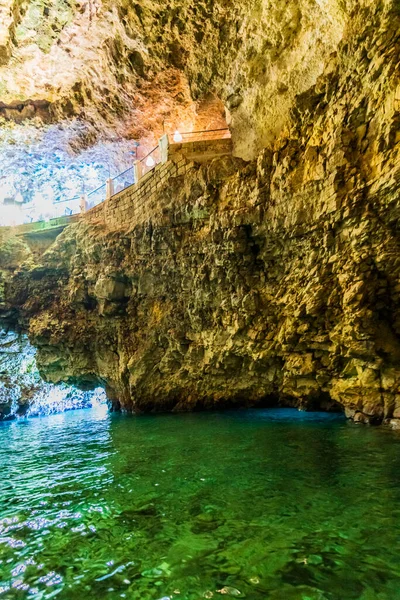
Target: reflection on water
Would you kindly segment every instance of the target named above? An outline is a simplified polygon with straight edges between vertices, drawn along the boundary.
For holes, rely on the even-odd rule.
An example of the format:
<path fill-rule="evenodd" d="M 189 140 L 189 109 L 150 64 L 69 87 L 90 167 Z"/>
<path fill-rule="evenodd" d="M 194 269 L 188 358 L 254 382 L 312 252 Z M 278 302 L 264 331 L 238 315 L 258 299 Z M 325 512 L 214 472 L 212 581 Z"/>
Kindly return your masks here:
<path fill-rule="evenodd" d="M 319 599 L 393 600 L 400 597 L 400 438 L 393 432 L 354 426 L 339 418 L 285 411 L 258 411 L 131 418 L 108 414 L 103 406 L 97 410 L 79 411 L 50 417 L 0 425 L 0 598 L 17 598 L 81 600 L 126 598 L 136 600 L 223 598 L 237 597 L 254 600 Z"/>

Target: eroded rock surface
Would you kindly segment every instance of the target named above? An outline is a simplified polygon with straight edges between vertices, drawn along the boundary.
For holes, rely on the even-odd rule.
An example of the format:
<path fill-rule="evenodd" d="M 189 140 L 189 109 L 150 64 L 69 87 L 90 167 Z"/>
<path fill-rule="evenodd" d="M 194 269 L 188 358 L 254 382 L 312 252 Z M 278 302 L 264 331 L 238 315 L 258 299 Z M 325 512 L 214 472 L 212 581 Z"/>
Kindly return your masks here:
<path fill-rule="evenodd" d="M 67 228 L 40 259 L 22 258 L 17 268 L 8 268 L 3 275 L 2 315 L 29 326 L 31 340 L 38 348 L 38 365 L 48 381 L 65 380 L 89 387 L 104 382 L 114 402 L 129 410 L 190 409 L 238 404 L 255 405 L 274 401 L 304 407 L 344 407 L 348 415 L 364 423 L 400 419 L 400 353 L 399 154 L 400 145 L 399 12 L 394 2 L 363 3 L 353 10 L 350 1 L 345 6 L 349 19 L 341 40 L 316 82 L 294 98 L 292 108 L 280 135 L 251 162 L 225 158 L 193 169 L 183 177 L 176 177 L 164 191 L 164 199 L 155 217 L 131 229 L 81 223 Z M 250 105 L 255 96 L 265 116 L 271 103 L 264 85 L 264 94 L 232 91 L 231 111 Z M 254 78 L 254 92 L 264 79 Z"/>
<path fill-rule="evenodd" d="M 91 123 L 112 124 L 121 134 L 139 138 L 152 138 L 179 125 L 183 130 L 215 123 L 214 114 L 199 123 L 196 115 L 212 93 L 219 98 L 228 112 L 238 155 L 244 158 L 252 158 L 285 127 L 296 96 L 313 86 L 338 45 L 347 26 L 351 27 L 354 12 L 368 8 L 371 24 L 385 4 L 371 1 L 309 0 L 242 0 L 233 4 L 224 0 L 156 0 L 143 2 L 98 0 L 53 1 L 37 0 L 6 0 L 7 24 L 4 28 L 0 69 L 0 113 L 7 119 L 19 122 L 36 117 L 45 121 L 74 116 Z"/>

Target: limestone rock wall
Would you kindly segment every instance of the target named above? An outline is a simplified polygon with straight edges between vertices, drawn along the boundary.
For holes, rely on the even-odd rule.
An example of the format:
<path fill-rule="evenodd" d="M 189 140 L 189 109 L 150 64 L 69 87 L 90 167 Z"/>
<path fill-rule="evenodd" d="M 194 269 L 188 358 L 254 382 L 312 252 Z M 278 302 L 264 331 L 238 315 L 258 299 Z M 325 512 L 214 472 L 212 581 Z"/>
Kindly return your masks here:
<path fill-rule="evenodd" d="M 313 87 L 345 40 L 373 29 L 379 30 L 382 22 L 391 20 L 397 13 L 396 0 L 241 0 L 233 5 L 225 0 L 156 0 L 143 2 L 98 0 L 57 1 L 49 3 L 42 0 L 5 0 L 4 8 L 12 25 L 14 43 L 5 51 L 0 71 L 0 116 L 20 122 L 37 117 L 45 121 L 73 117 L 104 132 L 109 125 L 120 135 L 153 142 L 164 131 L 187 130 L 217 126 L 224 121 L 224 109 L 232 130 L 236 154 L 245 159 L 254 159 L 262 148 L 273 143 L 276 136 L 288 130 L 297 96 Z M 352 70 L 356 69 L 355 55 L 347 54 Z M 384 48 L 376 46 L 377 55 Z"/>
<path fill-rule="evenodd" d="M 6 63 L 10 57 L 13 44 L 15 43 L 15 30 L 21 18 L 21 13 L 25 4 L 24 0 L 3 0 L 0 5 L 0 64 Z"/>
<path fill-rule="evenodd" d="M 121 219 L 118 227 L 85 221 L 67 228 L 40 258 L 7 270 L 0 315 L 13 316 L 28 327 L 31 339 L 38 349 L 38 368 L 50 382 L 65 380 L 85 386 L 106 385 L 112 401 L 128 410 L 164 410 L 274 403 L 302 406 L 342 407 L 357 421 L 400 423 L 400 282 L 399 225 L 400 136 L 399 11 L 395 3 L 381 2 L 353 7 L 343 2 L 351 17 L 341 41 L 316 83 L 295 98 L 287 124 L 273 143 L 262 150 L 252 162 L 226 157 L 203 165 L 194 164 L 175 174 L 158 193 L 164 210 L 150 213 L 145 220 Z"/>
<path fill-rule="evenodd" d="M 156 0 L 143 2 L 98 0 L 57 1 L 25 0 L 23 14 L 10 11 L 11 1 L 5 2 L 16 40 L 4 54 L 0 74 L 0 116 L 20 122 L 38 117 L 44 121 L 76 116 L 82 121 L 104 128 L 110 123 L 119 134 L 144 140 L 157 137 L 165 129 L 171 132 L 177 125 L 183 130 L 208 127 L 223 122 L 219 100 L 230 121 L 238 156 L 250 159 L 286 127 L 296 95 L 309 89 L 323 71 L 332 52 L 336 50 L 354 11 L 367 9 L 370 16 L 388 3 L 382 2 L 343 0 L 241 0 L 233 4 L 224 0 Z"/>

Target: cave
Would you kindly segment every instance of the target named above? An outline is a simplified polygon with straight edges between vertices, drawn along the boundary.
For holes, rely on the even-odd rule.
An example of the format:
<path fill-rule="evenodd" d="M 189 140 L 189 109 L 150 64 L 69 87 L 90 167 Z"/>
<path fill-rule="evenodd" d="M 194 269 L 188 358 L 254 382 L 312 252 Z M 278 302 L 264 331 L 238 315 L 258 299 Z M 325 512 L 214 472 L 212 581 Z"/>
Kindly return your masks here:
<path fill-rule="evenodd" d="M 400 422 L 400 74 L 400 12 L 397 0 L 153 0 L 3 0 L 0 4 L 0 471 L 0 599 L 195 600 L 225 596 L 258 600 L 392 600 L 398 596 L 400 539 L 398 457 Z"/>

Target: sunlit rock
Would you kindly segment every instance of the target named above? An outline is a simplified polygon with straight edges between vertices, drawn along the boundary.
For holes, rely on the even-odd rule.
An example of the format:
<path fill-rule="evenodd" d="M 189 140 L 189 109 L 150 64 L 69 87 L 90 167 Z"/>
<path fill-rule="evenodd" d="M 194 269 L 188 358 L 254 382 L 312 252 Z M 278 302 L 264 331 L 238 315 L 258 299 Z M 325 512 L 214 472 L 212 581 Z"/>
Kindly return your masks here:
<path fill-rule="evenodd" d="M 134 142 L 117 138 L 98 139 L 89 135 L 91 130 L 78 121 L 73 120 L 54 125 L 40 127 L 32 124 L 18 125 L 3 124 L 0 128 L 0 151 L 2 159 L 0 163 L 0 224 L 9 225 L 60 216 L 71 210 L 75 213 L 79 211 L 79 201 L 82 194 L 91 192 L 103 184 L 109 176 L 113 177 L 133 165 Z M 88 135 L 92 145 L 88 146 Z"/>
<path fill-rule="evenodd" d="M 208 106 L 201 117 L 201 109 L 211 92 L 223 102 L 232 128 L 237 154 L 250 159 L 286 127 L 296 96 L 305 92 L 316 82 L 341 40 L 353 7 L 360 3 L 318 0 L 303 0 L 296 2 L 243 0 L 231 7 L 221 0 L 214 2 L 178 0 L 137 4 L 126 1 L 90 0 L 72 4 L 59 0 L 49 5 L 39 2 L 24 2 L 24 12 L 15 12 L 13 28 L 16 32 L 1 66 L 0 114 L 18 123 L 35 116 L 47 122 L 74 114 L 100 128 L 110 123 L 119 134 L 155 141 L 162 132 L 210 127 L 215 120 Z M 363 0 L 362 6 L 370 6 L 369 0 Z"/>
<path fill-rule="evenodd" d="M 36 352 L 34 348 L 28 341 L 26 335 L 3 330 L 0 330 L 0 420 L 9 419 L 26 416 L 42 416 L 74 409 L 91 407 L 106 403 L 105 390 L 99 389 L 87 393 L 65 385 L 56 386 L 46 383 L 42 380 L 37 369 L 35 358 Z"/>
<path fill-rule="evenodd" d="M 80 386 L 84 390 L 104 385 L 112 406 L 135 411 L 175 410 L 278 403 L 303 408 L 344 409 L 350 417 L 361 423 L 393 422 L 399 415 L 400 352 L 398 208 L 400 83 L 398 73 L 400 16 L 397 2 L 306 0 L 294 2 L 244 0 L 233 7 L 222 1 L 210 2 L 183 0 L 138 4 L 122 1 L 72 4 L 57 3 L 41 16 L 30 2 L 15 22 L 17 45 L 12 40 L 10 57 L 0 71 L 5 88 L 1 112 L 12 131 L 36 126 L 58 144 L 67 122 L 82 131 L 66 143 L 75 152 L 89 152 L 114 136 L 150 149 L 161 134 L 229 125 L 233 140 L 233 155 L 217 158 L 205 148 L 187 160 L 178 154 L 167 181 L 148 175 L 146 191 L 128 190 L 42 244 L 10 230 L 0 232 L 0 318 L 27 331 L 36 348 L 39 371 L 48 382 Z M 45 202 L 64 167 L 50 168 L 34 174 Z M 89 180 L 97 166 L 90 160 L 83 176 Z M 13 165 L 6 186 L 18 184 Z M 71 194 L 79 185 L 79 177 L 71 177 Z M 60 162 L 69 164 L 64 151 Z"/>

